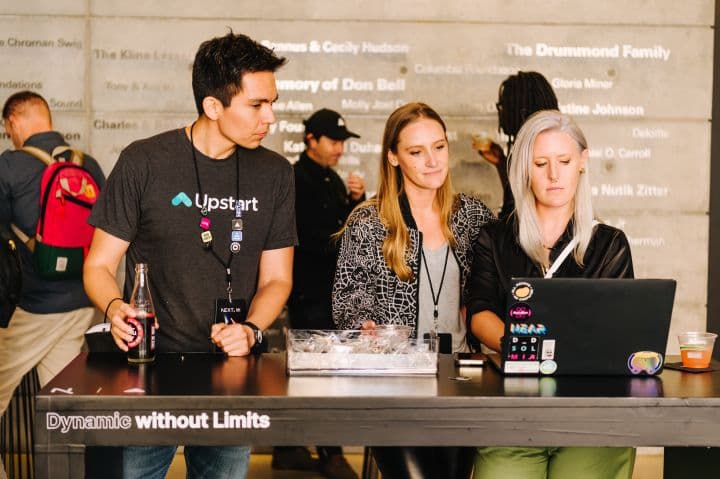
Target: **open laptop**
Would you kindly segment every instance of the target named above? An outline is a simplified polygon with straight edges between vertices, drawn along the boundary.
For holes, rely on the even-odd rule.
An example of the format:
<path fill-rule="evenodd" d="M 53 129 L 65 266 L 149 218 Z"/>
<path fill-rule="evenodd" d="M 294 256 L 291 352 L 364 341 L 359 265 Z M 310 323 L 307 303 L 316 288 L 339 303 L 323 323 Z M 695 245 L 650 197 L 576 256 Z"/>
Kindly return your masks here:
<path fill-rule="evenodd" d="M 676 280 L 655 279 L 513 278 L 507 300 L 504 336 L 502 340 L 502 354 L 489 356 L 491 360 L 504 374 L 563 375 L 655 375 L 662 371 L 676 287 Z"/>

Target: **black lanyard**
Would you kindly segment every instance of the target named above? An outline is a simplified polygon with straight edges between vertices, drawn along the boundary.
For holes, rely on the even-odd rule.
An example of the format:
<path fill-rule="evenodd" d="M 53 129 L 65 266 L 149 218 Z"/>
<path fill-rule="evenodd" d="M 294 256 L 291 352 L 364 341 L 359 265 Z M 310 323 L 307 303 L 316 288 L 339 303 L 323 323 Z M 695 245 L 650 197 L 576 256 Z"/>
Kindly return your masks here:
<path fill-rule="evenodd" d="M 432 281 L 423 248 L 421 250 L 421 254 L 429 284 L 431 292 L 434 308 L 433 315 L 435 332 L 438 328 L 438 306 L 441 292 L 444 282 L 449 255 L 450 247 L 448 244 L 446 251 L 441 279 L 438 289 L 437 296 L 435 294 Z"/>
<path fill-rule="evenodd" d="M 206 242 L 203 236 L 203 245 L 206 250 L 210 252 L 223 267 L 226 272 L 227 292 L 229 300 L 232 300 L 232 280 L 231 267 L 232 261 L 237 251 L 231 250 L 227 261 L 225 262 L 214 249 L 212 240 Z M 195 172 L 199 198 L 203 198 L 203 193 L 200 178 L 197 158 L 193 140 L 193 130 L 195 125 L 195 121 L 190 128 L 190 136 L 192 155 Z M 203 235 L 209 233 L 212 239 L 211 229 L 211 223 L 209 223 L 207 205 L 203 205 L 200 210 L 201 218 L 201 229 L 203 229 Z M 239 157 L 238 148 L 236 145 L 235 152 L 236 174 L 236 210 L 239 211 L 238 203 L 240 198 L 239 189 Z M 208 221 L 207 227 L 203 227 L 203 221 Z"/>

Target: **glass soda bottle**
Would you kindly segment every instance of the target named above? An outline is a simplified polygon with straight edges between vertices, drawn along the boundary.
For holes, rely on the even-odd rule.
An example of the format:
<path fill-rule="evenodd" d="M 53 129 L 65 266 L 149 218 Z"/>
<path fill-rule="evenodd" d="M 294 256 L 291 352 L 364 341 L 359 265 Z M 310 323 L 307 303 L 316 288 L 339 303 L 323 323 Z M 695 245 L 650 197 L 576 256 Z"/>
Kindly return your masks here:
<path fill-rule="evenodd" d="M 135 317 L 128 316 L 126 320 L 133 329 L 133 339 L 127 343 L 128 348 L 127 357 L 129 363 L 145 363 L 152 362 L 155 358 L 156 337 L 155 332 L 155 310 L 151 296 L 148 279 L 148 266 L 144 263 L 138 263 L 135 267 L 135 277 L 133 289 L 129 305 L 137 312 Z"/>

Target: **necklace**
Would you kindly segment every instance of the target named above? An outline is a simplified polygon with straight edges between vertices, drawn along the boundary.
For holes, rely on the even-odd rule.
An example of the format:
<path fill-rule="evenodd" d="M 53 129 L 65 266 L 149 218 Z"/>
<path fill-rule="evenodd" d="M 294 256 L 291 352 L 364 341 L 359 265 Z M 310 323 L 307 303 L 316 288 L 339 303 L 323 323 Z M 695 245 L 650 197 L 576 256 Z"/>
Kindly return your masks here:
<path fill-rule="evenodd" d="M 448 260 L 450 248 L 448 244 L 446 251 L 441 279 L 438 287 L 437 296 L 435 293 L 432 280 L 425 255 L 423 250 L 421 250 L 421 254 L 431 292 L 434 308 L 433 312 L 434 324 L 434 329 L 437 333 L 438 325 L 438 319 L 439 315 L 438 306 L 440 296 L 444 281 Z"/>

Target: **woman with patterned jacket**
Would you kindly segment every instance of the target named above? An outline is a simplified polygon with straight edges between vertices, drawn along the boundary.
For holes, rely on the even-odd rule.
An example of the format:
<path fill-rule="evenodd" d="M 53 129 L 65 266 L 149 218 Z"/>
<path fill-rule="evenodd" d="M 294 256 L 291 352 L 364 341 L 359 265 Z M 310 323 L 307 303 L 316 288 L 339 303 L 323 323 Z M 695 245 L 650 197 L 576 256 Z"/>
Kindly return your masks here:
<path fill-rule="evenodd" d="M 465 195 L 454 195 L 450 181 L 448 144 L 445 123 L 433 109 L 422 103 L 410 103 L 395 110 L 386 121 L 383 139 L 378 195 L 355 208 L 343 229 L 332 297 L 334 322 L 341 329 L 372 329 L 377 324 L 395 324 L 412 326 L 414 337 L 422 338 L 425 333 L 451 333 L 453 351 L 468 351 L 463 311 L 472 257 L 472 247 L 481 227 L 493 217 L 489 209 L 480 201 Z M 429 448 L 405 447 L 401 448 L 373 448 L 373 452 L 384 477 L 434 477 L 467 478 L 472 467 L 472 448 Z"/>

